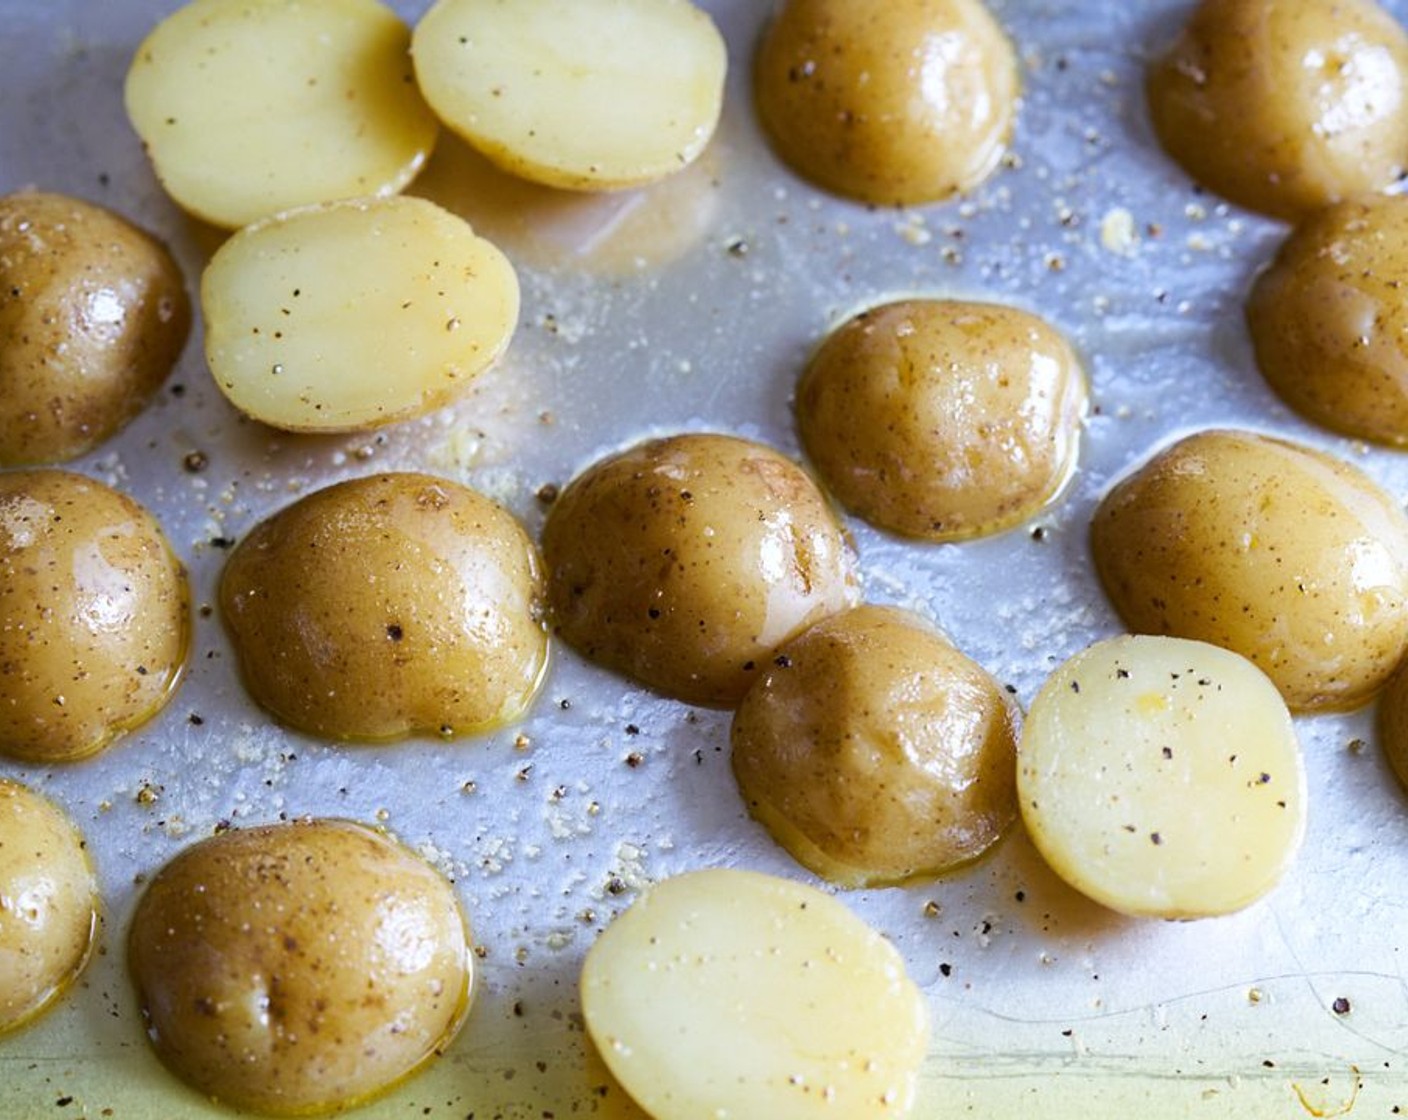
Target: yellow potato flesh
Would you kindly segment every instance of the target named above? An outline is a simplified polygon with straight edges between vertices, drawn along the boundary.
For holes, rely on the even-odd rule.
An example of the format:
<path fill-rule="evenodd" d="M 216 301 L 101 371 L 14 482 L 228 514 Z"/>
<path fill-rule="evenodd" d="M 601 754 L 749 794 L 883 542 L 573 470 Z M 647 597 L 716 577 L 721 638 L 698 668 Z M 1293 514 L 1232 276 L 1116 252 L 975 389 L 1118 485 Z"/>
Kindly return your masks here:
<path fill-rule="evenodd" d="M 216 225 L 234 229 L 286 209 L 338 199 L 394 193 L 409 183 L 428 157 L 439 125 L 417 90 L 408 53 L 410 30 L 390 9 L 374 0 L 246 0 L 194 0 L 165 19 L 138 48 L 125 83 L 126 108 L 165 188 L 184 209 Z"/>
<path fill-rule="evenodd" d="M 0 1034 L 24 1025 L 52 1003 L 83 968 L 93 946 L 97 923 L 97 886 L 81 835 L 54 805 L 34 790 L 0 777 Z"/>
<path fill-rule="evenodd" d="M 1074 887 L 1108 907 L 1128 914 L 1183 919 L 1225 914 L 1249 905 L 1274 887 L 1294 857 L 1304 832 L 1307 785 L 1290 713 L 1270 680 L 1246 659 L 1212 645 L 1175 638 L 1126 636 L 1099 643 L 1068 661 L 1049 677 L 1027 714 L 1019 750 L 1018 795 L 1027 831 L 1051 867 Z"/>
<path fill-rule="evenodd" d="M 250 416 L 274 427 L 302 431 L 358 431 L 418 415 L 454 400 L 504 351 L 517 324 L 519 291 L 514 269 L 501 252 L 458 218 L 423 199 L 399 198 L 338 203 L 295 211 L 242 230 L 217 251 L 203 275 L 200 295 L 206 323 L 206 354 L 214 380 L 234 405 Z"/>
<path fill-rule="evenodd" d="M 736 869 L 687 873 L 652 886 L 605 931 L 587 955 L 580 983 L 587 1030 L 612 1073 L 654 1120 L 808 1120 L 812 1118 L 893 1118 L 908 1114 L 928 1038 L 926 1007 L 894 947 L 834 898 L 797 883 Z"/>
<path fill-rule="evenodd" d="M 439 0 L 416 26 L 413 44 L 416 74 L 427 99 L 445 124 L 509 172 L 553 186 L 581 190 L 611 189 L 641 185 L 681 169 L 697 157 L 713 134 L 721 109 L 726 60 L 724 41 L 708 16 L 685 0 L 520 0 L 508 5 L 489 0 Z"/>

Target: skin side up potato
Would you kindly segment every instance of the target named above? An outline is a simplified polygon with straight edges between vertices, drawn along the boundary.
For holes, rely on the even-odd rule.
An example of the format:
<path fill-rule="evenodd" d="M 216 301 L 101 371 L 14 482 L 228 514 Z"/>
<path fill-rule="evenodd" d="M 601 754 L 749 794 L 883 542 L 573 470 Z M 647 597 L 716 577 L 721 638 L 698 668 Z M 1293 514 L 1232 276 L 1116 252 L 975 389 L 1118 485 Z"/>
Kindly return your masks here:
<path fill-rule="evenodd" d="M 473 994 L 473 959 L 465 917 L 450 882 L 397 840 L 354 821 L 319 819 L 223 831 L 187 848 L 157 871 L 138 902 L 128 934 L 127 963 L 151 1043 L 165 1065 L 195 1089 L 236 1108 L 274 1115 L 302 1115 L 348 1108 L 397 1084 L 445 1048 L 464 1024 Z"/>
<path fill-rule="evenodd" d="M 137 416 L 170 372 L 187 341 L 192 311 L 180 269 L 162 244 L 115 213 L 82 200 L 57 194 L 27 191 L 0 197 L 0 467 L 69 461 L 97 446 Z"/>
<path fill-rule="evenodd" d="M 1274 681 L 1290 708 L 1297 712 L 1348 709 L 1367 701 L 1382 687 L 1408 647 L 1408 519 L 1399 505 L 1362 472 L 1322 452 L 1251 432 L 1212 430 L 1189 436 L 1166 448 L 1111 489 L 1097 508 L 1091 527 L 1092 557 L 1107 594 L 1131 631 L 1208 641 L 1249 658 Z"/>
<path fill-rule="evenodd" d="M 694 432 L 646 441 L 593 463 L 566 487 L 550 509 L 542 536 L 553 630 L 584 656 L 667 696 L 705 706 L 734 706 L 755 679 L 776 647 L 809 624 L 858 602 L 860 589 L 852 543 L 825 497 L 803 469 L 770 447 L 732 436 Z"/>
<path fill-rule="evenodd" d="M 741 701 L 731 726 L 732 768 L 748 809 L 791 854 L 811 870 L 846 888 L 897 882 L 918 875 L 939 874 L 978 857 L 997 841 L 1016 816 L 1014 773 L 1020 715 L 1016 703 L 991 676 L 916 615 L 893 608 L 864 605 L 820 621 L 783 646 Z"/>
<path fill-rule="evenodd" d="M 219 607 L 236 649 L 245 683 L 255 701 L 294 728 L 325 737 L 383 742 L 413 734 L 465 735 L 515 721 L 527 710 L 544 677 L 548 656 L 548 636 L 542 621 L 542 568 L 536 547 L 510 512 L 465 486 L 427 474 L 397 473 L 348 480 L 314 492 L 259 524 L 242 540 L 227 561 L 219 586 Z"/>
<path fill-rule="evenodd" d="M 1154 128 L 1162 147 L 1192 178 L 1233 203 L 1292 222 L 1330 203 L 1390 186 L 1408 164 L 1408 34 L 1374 0 L 1203 0 L 1170 50 L 1149 68 L 1146 100 Z"/>
<path fill-rule="evenodd" d="M 787 0 L 764 32 L 754 60 L 753 84 L 757 113 L 779 157 L 797 173 L 835 194 L 878 205 L 908 206 L 936 201 L 977 186 L 995 169 L 1006 149 L 1016 116 L 1020 82 L 1015 52 L 998 23 L 978 0 Z"/>

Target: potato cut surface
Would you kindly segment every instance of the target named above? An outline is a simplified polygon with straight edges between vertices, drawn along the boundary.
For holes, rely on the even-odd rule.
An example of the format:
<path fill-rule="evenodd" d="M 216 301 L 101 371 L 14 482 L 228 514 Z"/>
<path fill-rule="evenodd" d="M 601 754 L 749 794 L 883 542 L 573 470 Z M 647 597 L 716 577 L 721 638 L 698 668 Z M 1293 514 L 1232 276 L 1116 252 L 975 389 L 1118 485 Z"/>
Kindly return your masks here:
<path fill-rule="evenodd" d="M 927 1047 L 928 1029 L 924 1003 L 895 948 L 836 899 L 795 882 L 740 870 L 703 870 L 656 883 L 608 928 L 585 957 L 581 995 L 588 1031 L 611 1072 L 654 1120 L 723 1120 L 898 1117 L 909 1113 L 917 1070 Z"/>
<path fill-rule="evenodd" d="M 1131 915 L 1194 918 L 1228 913 L 1249 905 L 1272 889 L 1295 855 L 1304 830 L 1306 787 L 1298 742 L 1288 710 L 1271 681 L 1246 658 L 1205 643 L 1169 637 L 1127 636 L 1101 642 L 1070 659 L 1047 680 L 1028 712 L 1019 749 L 1018 795 L 1028 832 L 1052 868 L 1072 886 L 1106 906 Z"/>
<path fill-rule="evenodd" d="M 463 220 L 422 199 L 398 198 L 337 203 L 294 211 L 240 231 L 214 255 L 202 279 L 201 300 L 206 320 L 206 356 L 217 385 L 241 411 L 272 426 L 297 431 L 361 430 L 419 415 L 454 399 L 504 351 L 517 324 L 520 291 L 512 266 L 494 245 L 478 237 Z"/>
<path fill-rule="evenodd" d="M 723 39 L 708 16 L 685 0 L 440 0 L 417 24 L 413 44 L 416 75 L 428 101 L 445 124 L 510 173 L 561 188 L 591 190 L 638 186 L 661 178 L 695 160 L 710 139 L 720 114 L 727 60 Z"/>
<path fill-rule="evenodd" d="M 391 10 L 374 0 L 195 0 L 166 18 L 139 47 L 126 78 L 126 110 L 165 188 L 184 209 L 216 225 L 233 229 L 289 208 L 338 199 L 394 193 L 411 181 L 432 150 L 439 125 L 415 85 L 409 54 L 410 30 Z"/>

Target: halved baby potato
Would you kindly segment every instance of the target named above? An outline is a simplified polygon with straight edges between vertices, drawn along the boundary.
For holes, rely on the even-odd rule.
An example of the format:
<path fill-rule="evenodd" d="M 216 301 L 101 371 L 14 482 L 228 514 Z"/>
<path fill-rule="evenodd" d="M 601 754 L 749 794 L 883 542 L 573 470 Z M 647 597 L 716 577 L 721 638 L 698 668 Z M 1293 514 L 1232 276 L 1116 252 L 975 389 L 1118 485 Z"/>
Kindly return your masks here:
<path fill-rule="evenodd" d="M 127 112 L 166 190 L 185 210 L 216 225 L 233 229 L 286 209 L 339 199 L 397 193 L 416 175 L 431 151 L 440 125 L 416 88 L 409 54 L 410 30 L 392 10 L 375 0 L 193 0 L 163 20 L 137 50 L 124 85 Z"/>
<path fill-rule="evenodd" d="M 742 870 L 703 870 L 653 884 L 607 928 L 586 956 L 581 977 L 581 998 L 587 1030 L 610 1071 L 653 1120 L 697 1120 L 702 1117 L 894 1120 L 909 1113 L 928 1040 L 927 1006 L 894 946 L 833 897 L 799 883 Z"/>
<path fill-rule="evenodd" d="M 1078 890 L 1106 906 L 1130 915 L 1185 919 L 1227 914 L 1251 904 L 1274 887 L 1296 854 L 1306 825 L 1306 779 L 1292 719 L 1274 684 L 1246 658 L 1209 644 L 1170 637 L 1124 636 L 1100 642 L 1065 662 L 1045 683 L 1028 711 L 1019 749 L 1018 794 L 1028 833 L 1053 870 Z"/>
<path fill-rule="evenodd" d="M 455 399 L 504 352 L 517 325 L 520 295 L 516 275 L 507 258 L 461 219 L 423 199 L 400 197 L 346 201 L 291 211 L 240 230 L 216 252 L 203 276 L 201 290 L 207 360 L 216 384 L 237 408 L 257 420 L 285 430 L 330 432 L 367 429 L 420 415 Z"/>
<path fill-rule="evenodd" d="M 439 0 L 416 25 L 412 48 L 417 78 L 428 101 L 446 125 L 508 172 L 555 187 L 585 191 L 643 186 L 691 163 L 707 145 L 719 119 L 727 61 L 724 41 L 708 15 L 685 0 L 457 0 Z"/>

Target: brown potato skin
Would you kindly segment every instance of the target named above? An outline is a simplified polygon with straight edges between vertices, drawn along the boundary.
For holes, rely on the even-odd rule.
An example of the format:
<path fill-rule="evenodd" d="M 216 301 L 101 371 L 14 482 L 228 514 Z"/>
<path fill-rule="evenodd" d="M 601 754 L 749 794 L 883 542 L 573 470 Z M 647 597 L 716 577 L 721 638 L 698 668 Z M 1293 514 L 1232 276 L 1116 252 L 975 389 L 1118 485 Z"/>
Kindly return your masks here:
<path fill-rule="evenodd" d="M 0 198 L 0 466 L 54 463 L 73 459 L 108 439 L 138 414 L 171 371 L 188 338 L 192 312 L 179 267 L 161 243 L 114 213 L 78 199 L 50 193 L 24 192 Z"/>
<path fill-rule="evenodd" d="M 94 944 L 99 917 L 97 884 L 82 835 L 62 811 L 45 796 L 17 782 L 0 777 L 0 1035 L 24 1026 L 52 1005 L 85 967 Z"/>
<path fill-rule="evenodd" d="M 67 762 L 96 754 L 120 734 L 146 722 L 171 699 L 182 673 L 189 642 L 189 594 L 184 568 L 172 553 L 156 519 L 133 499 L 82 475 L 55 469 L 0 472 L 0 754 L 37 762 Z"/>
<path fill-rule="evenodd" d="M 1401 786 L 1408 792 L 1408 663 L 1404 664 L 1390 678 L 1379 699 L 1377 714 L 1377 728 L 1380 745 L 1383 752 Z"/>
<path fill-rule="evenodd" d="M 1096 569 L 1109 597 L 1130 631 L 1203 640 L 1248 657 L 1273 680 L 1289 707 L 1296 712 L 1349 709 L 1367 701 L 1383 686 L 1408 646 L 1408 516 L 1365 474 L 1326 454 L 1266 436 L 1234 431 L 1208 431 L 1182 439 L 1117 484 L 1100 503 L 1092 521 L 1091 542 Z"/>
<path fill-rule="evenodd" d="M 150 1040 L 165 1065 L 198 1090 L 235 1107 L 276 1115 L 299 1115 L 347 1107 L 391 1087 L 445 1048 L 462 1026 L 471 999 L 472 959 L 464 916 L 450 882 L 409 850 L 373 829 L 345 820 L 306 820 L 222 832 L 184 850 L 157 873 L 139 901 L 129 931 L 126 957 Z"/>
<path fill-rule="evenodd" d="M 1408 35 L 1372 0 L 1203 0 L 1168 53 L 1151 67 L 1147 81 L 1147 101 L 1154 129 L 1164 149 L 1198 182 L 1239 205 L 1285 220 L 1296 220 L 1328 204 L 1389 186 L 1408 163 Z"/>
<path fill-rule="evenodd" d="M 999 25 L 977 0 L 789 0 L 764 32 L 756 57 L 753 77 L 757 112 L 778 155 L 798 173 L 833 193 L 880 205 L 912 205 L 939 200 L 978 185 L 997 166 L 1012 130 L 1020 84 L 1014 51 Z"/>
<path fill-rule="evenodd" d="M 1011 306 L 914 298 L 881 305 L 847 321 L 823 342 L 799 380 L 795 409 L 802 443 L 823 482 L 846 508 L 879 527 L 925 541 L 953 541 L 1001 531 L 1031 517 L 1058 493 L 1074 471 L 1089 392 L 1079 359 L 1061 334 L 1036 316 Z"/>
<path fill-rule="evenodd" d="M 419 733 L 456 737 L 511 722 L 523 714 L 542 681 L 549 651 L 542 616 L 542 571 L 537 549 L 510 512 L 465 486 L 426 474 L 396 473 L 348 480 L 314 492 L 256 526 L 231 554 L 220 581 L 221 612 L 237 650 L 246 686 L 256 701 L 293 728 L 331 738 L 382 741 Z"/>
<path fill-rule="evenodd" d="M 731 726 L 732 768 L 749 810 L 792 855 L 811 870 L 846 887 L 898 882 L 914 876 L 938 874 L 978 857 L 997 841 L 1016 816 L 1016 749 L 1020 726 L 1020 709 L 993 677 L 911 612 L 867 604 L 825 619 L 784 645 L 739 706 Z"/>
<path fill-rule="evenodd" d="M 1281 246 L 1272 264 L 1256 279 L 1245 309 L 1259 368 L 1269 384 L 1285 402 L 1312 421 L 1344 434 L 1397 447 L 1408 445 L 1408 257 L 1408 198 L 1386 197 L 1349 200 L 1317 213 L 1298 226 Z"/>
<path fill-rule="evenodd" d="M 859 585 L 851 542 L 823 494 L 801 467 L 769 447 L 732 436 L 697 433 L 647 441 L 593 464 L 563 491 L 549 512 L 542 538 L 554 630 L 584 656 L 665 695 L 696 705 L 730 707 L 737 703 L 775 647 L 807 625 L 858 601 Z"/>

